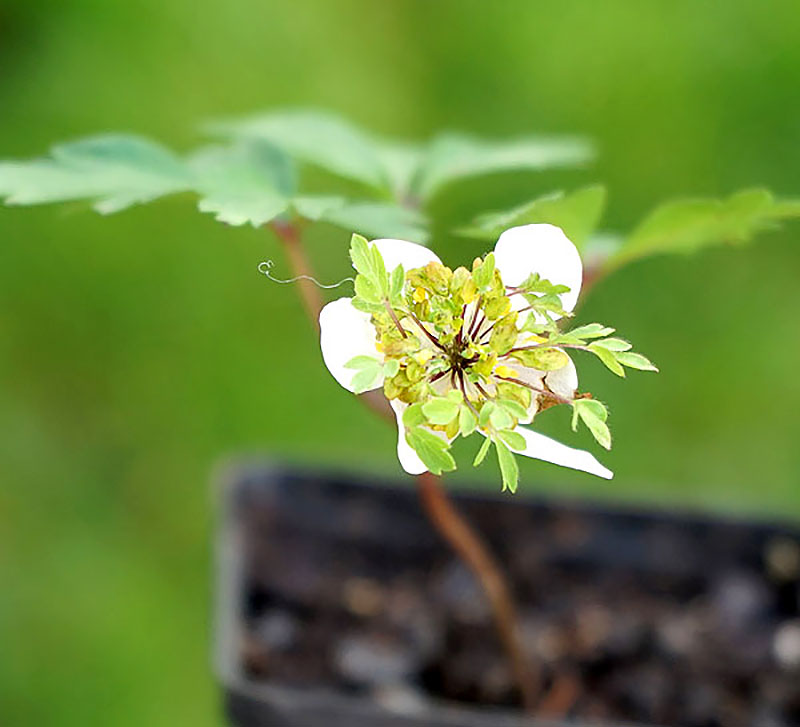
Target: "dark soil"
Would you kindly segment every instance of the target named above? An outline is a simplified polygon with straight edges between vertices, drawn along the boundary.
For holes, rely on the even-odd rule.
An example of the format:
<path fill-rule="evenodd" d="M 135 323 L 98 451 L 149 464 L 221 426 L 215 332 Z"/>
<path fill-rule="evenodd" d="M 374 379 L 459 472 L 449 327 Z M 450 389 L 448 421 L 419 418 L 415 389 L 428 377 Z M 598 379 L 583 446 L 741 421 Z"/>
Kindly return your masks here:
<path fill-rule="evenodd" d="M 547 688 L 542 707 L 547 714 L 594 722 L 628 720 L 642 723 L 704 727 L 784 727 L 800 725 L 800 533 L 796 530 L 703 519 L 527 501 L 518 495 L 491 501 L 473 499 L 462 502 L 463 510 L 488 539 L 502 563 L 507 564 L 520 607 L 526 646 L 532 659 L 543 667 Z M 363 487 L 295 475 L 277 485 L 268 475 L 258 475 L 238 490 L 234 511 L 244 537 L 245 573 L 242 614 L 246 633 L 240 657 L 250 678 L 303 687 L 323 686 L 370 697 L 393 708 L 420 705 L 433 698 L 484 705 L 518 706 L 518 697 L 481 593 L 471 576 L 439 540 L 419 508 L 413 491 Z"/>

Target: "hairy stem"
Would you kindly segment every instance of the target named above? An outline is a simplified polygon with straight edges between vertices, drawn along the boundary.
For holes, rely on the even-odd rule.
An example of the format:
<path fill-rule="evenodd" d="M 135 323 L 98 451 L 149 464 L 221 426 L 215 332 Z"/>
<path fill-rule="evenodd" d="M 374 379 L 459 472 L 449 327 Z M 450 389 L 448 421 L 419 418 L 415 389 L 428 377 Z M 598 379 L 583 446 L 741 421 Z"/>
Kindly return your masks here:
<path fill-rule="evenodd" d="M 416 477 L 420 499 L 424 509 L 434 527 L 475 575 L 490 603 L 497 631 L 510 662 L 525 710 L 532 711 L 539 693 L 539 680 L 524 652 L 517 615 L 509 585 L 501 567 L 496 563 L 482 539 L 455 507 L 441 485 L 441 478 L 427 472 Z M 313 275 L 297 226 L 282 222 L 271 224 L 286 252 L 289 263 L 295 275 Z M 318 289 L 310 281 L 301 280 L 299 289 L 306 311 L 317 328 L 323 301 Z M 394 416 L 381 392 L 370 392 L 359 397 L 371 410 L 393 422 Z M 420 328 L 441 349 L 441 344 L 414 318 Z"/>

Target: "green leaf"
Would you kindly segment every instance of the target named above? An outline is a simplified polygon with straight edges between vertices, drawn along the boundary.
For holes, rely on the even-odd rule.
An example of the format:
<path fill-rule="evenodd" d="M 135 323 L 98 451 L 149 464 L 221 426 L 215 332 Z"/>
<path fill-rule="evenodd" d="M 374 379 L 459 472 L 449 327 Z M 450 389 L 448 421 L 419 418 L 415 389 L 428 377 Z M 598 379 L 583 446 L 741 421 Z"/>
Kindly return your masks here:
<path fill-rule="evenodd" d="M 357 371 L 352 380 L 351 385 L 355 393 L 359 394 L 377 387 L 383 380 L 383 366 L 381 362 L 374 358 L 362 355 L 354 357 L 345 364 L 345 368 L 353 369 Z"/>
<path fill-rule="evenodd" d="M 632 344 L 622 339 L 616 338 L 608 338 L 604 339 L 598 340 L 591 344 L 598 347 L 601 347 L 614 352 L 622 352 L 630 350 L 632 348 Z"/>
<path fill-rule="evenodd" d="M 628 367 L 640 370 L 659 372 L 658 368 L 644 356 L 640 354 L 632 352 L 622 352 L 617 355 L 618 362 Z"/>
<path fill-rule="evenodd" d="M 350 251 L 350 256 L 354 269 L 359 273 L 367 278 L 374 284 L 375 272 L 373 268 L 373 260 L 368 241 L 361 235 L 355 233 L 351 236 Z"/>
<path fill-rule="evenodd" d="M 430 423 L 436 425 L 445 425 L 451 422 L 459 413 L 460 405 L 444 397 L 435 397 L 423 404 L 423 412 Z"/>
<path fill-rule="evenodd" d="M 484 460 L 493 441 L 490 438 L 486 437 L 483 442 L 473 461 L 473 467 L 478 467 Z"/>
<path fill-rule="evenodd" d="M 348 203 L 344 198 L 335 196 L 313 195 L 299 195 L 294 197 L 290 200 L 292 209 L 300 217 L 312 221 L 318 221 L 322 219 L 333 210 L 344 206 Z"/>
<path fill-rule="evenodd" d="M 427 227 L 427 220 L 422 214 L 416 211 L 390 203 L 374 202 L 351 202 L 338 207 L 332 207 L 323 213 L 320 219 L 350 231 L 355 231 L 373 238 L 387 238 L 402 239 L 426 245 L 430 237 Z"/>
<path fill-rule="evenodd" d="M 607 336 L 615 332 L 614 328 L 607 327 L 598 323 L 592 323 L 583 326 L 577 327 L 567 332 L 567 335 L 581 339 L 599 338 Z"/>
<path fill-rule="evenodd" d="M 527 444 L 525 439 L 519 432 L 512 430 L 505 430 L 498 433 L 500 437 L 511 449 L 519 451 L 525 450 Z"/>
<path fill-rule="evenodd" d="M 495 260 L 494 253 L 489 253 L 479 265 L 473 273 L 473 280 L 475 284 L 480 292 L 487 292 L 492 286 L 495 267 Z"/>
<path fill-rule="evenodd" d="M 456 468 L 456 464 L 449 452 L 449 445 L 444 440 L 428 430 L 421 427 L 412 427 L 406 431 L 406 440 L 429 470 L 434 474 L 440 474 L 444 471 L 451 471 Z"/>
<path fill-rule="evenodd" d="M 364 301 L 382 308 L 382 303 L 383 299 L 380 291 L 372 281 L 371 279 L 362 274 L 356 276 L 354 288 L 356 295 Z"/>
<path fill-rule="evenodd" d="M 400 368 L 400 364 L 399 360 L 395 359 L 389 359 L 384 363 L 383 368 L 383 374 L 384 378 L 392 378 L 398 373 Z"/>
<path fill-rule="evenodd" d="M 470 436 L 476 429 L 478 424 L 478 419 L 468 406 L 464 405 L 460 407 L 459 416 L 459 428 L 460 434 L 464 437 Z"/>
<path fill-rule="evenodd" d="M 517 419 L 523 419 L 528 416 L 528 412 L 526 408 L 516 401 L 509 399 L 502 399 L 497 401 L 497 406 L 501 407 L 509 414 Z"/>
<path fill-rule="evenodd" d="M 606 422 L 608 415 L 605 405 L 596 400 L 590 399 L 578 399 L 573 402 L 573 416 L 572 427 L 574 431 L 577 427 L 577 420 L 579 416 L 590 431 L 597 442 L 606 449 L 611 449 L 611 435 Z"/>
<path fill-rule="evenodd" d="M 7 204 L 28 205 L 82 199 L 93 200 L 96 211 L 106 214 L 122 210 L 132 205 L 150 201 L 165 195 L 188 190 L 192 185 L 192 175 L 181 160 L 164 147 L 141 137 L 124 135 L 103 135 L 54 146 L 49 158 L 26 161 L 0 162 L 0 198 L 4 198 Z"/>
<path fill-rule="evenodd" d="M 375 273 L 375 279 L 378 284 L 382 297 L 387 300 L 389 293 L 389 280 L 382 256 L 376 245 L 372 245 L 371 250 L 372 262 Z"/>
<path fill-rule="evenodd" d="M 243 119 L 215 123 L 208 126 L 212 132 L 228 137 L 250 139 L 262 139 L 282 149 L 295 158 L 326 170 L 342 177 L 356 181 L 380 190 L 388 190 L 391 184 L 377 144 L 370 135 L 336 115 L 308 110 L 280 110 Z"/>
<path fill-rule="evenodd" d="M 388 177 L 394 198 L 398 200 L 406 200 L 410 197 L 413 178 L 422 163 L 424 153 L 422 145 L 384 140 L 379 138 L 375 141 L 378 145 L 378 155 Z"/>
<path fill-rule="evenodd" d="M 487 141 L 456 134 L 444 134 L 433 140 L 412 185 L 412 193 L 427 201 L 449 184 L 472 177 L 494 173 L 524 170 L 540 170 L 556 167 L 566 167 L 584 164 L 594 156 L 591 147 L 583 140 L 563 137 L 559 138 L 533 137 L 504 141 Z"/>
<path fill-rule="evenodd" d="M 501 440 L 497 439 L 494 442 L 503 482 L 503 491 L 509 490 L 513 493 L 516 492 L 519 479 L 519 468 L 515 456 Z"/>
<path fill-rule="evenodd" d="M 415 403 L 406 408 L 405 412 L 403 414 L 403 423 L 405 427 L 414 427 L 426 424 L 425 416 L 422 410 L 422 403 Z"/>
<path fill-rule="evenodd" d="M 517 326 L 517 313 L 515 312 L 499 320 L 493 327 L 490 335 L 489 344 L 490 349 L 499 356 L 507 354 L 513 347 L 519 335 L 519 330 Z"/>
<path fill-rule="evenodd" d="M 606 189 L 601 186 L 590 186 L 567 194 L 557 192 L 546 195 L 506 211 L 490 213 L 479 216 L 470 227 L 462 231 L 465 235 L 486 240 L 496 240 L 503 231 L 512 227 L 536 223 L 548 223 L 561 228 L 565 234 L 579 249 L 583 250 L 590 236 L 596 228 L 604 210 L 606 199 Z"/>
<path fill-rule="evenodd" d="M 198 206 L 201 212 L 212 212 L 217 220 L 236 226 L 248 223 L 255 227 L 260 227 L 286 211 L 289 205 L 289 199 L 295 190 L 296 182 L 293 165 L 285 154 L 262 142 L 249 142 L 227 147 L 209 147 L 196 152 L 189 158 L 188 165 L 195 177 L 194 188 L 200 195 Z"/>
<path fill-rule="evenodd" d="M 492 410 L 490 416 L 490 421 L 493 427 L 497 430 L 503 430 L 512 427 L 514 423 L 512 416 L 506 409 L 496 405 Z"/>
<path fill-rule="evenodd" d="M 405 272 L 402 265 L 398 265 L 392 272 L 390 278 L 390 301 L 393 306 L 400 306 L 403 302 L 402 297 L 405 284 Z"/>
<path fill-rule="evenodd" d="M 511 355 L 514 359 L 518 360 L 526 366 L 537 369 L 541 371 L 551 371 L 561 369 L 569 363 L 569 356 L 562 350 L 555 348 L 534 348 L 525 350 L 515 351 Z"/>
<path fill-rule="evenodd" d="M 621 377 L 625 377 L 625 372 L 622 366 L 617 360 L 615 353 L 607 349 L 597 345 L 597 343 L 593 343 L 588 346 L 588 349 L 598 357 L 609 370 Z"/>
<path fill-rule="evenodd" d="M 646 256 L 664 253 L 691 253 L 710 245 L 725 243 L 743 243 L 748 241 L 757 233 L 772 226 L 775 222 L 783 219 L 800 217 L 800 200 L 777 201 L 769 190 L 757 188 L 741 191 L 724 200 L 702 199 L 687 199 L 668 202 L 655 209 L 629 236 L 618 251 L 609 261 L 609 267 L 612 268 Z"/>
<path fill-rule="evenodd" d="M 479 423 L 480 427 L 484 428 L 488 426 L 492 414 L 496 407 L 494 403 L 490 401 L 485 401 L 482 406 L 479 413 Z"/>

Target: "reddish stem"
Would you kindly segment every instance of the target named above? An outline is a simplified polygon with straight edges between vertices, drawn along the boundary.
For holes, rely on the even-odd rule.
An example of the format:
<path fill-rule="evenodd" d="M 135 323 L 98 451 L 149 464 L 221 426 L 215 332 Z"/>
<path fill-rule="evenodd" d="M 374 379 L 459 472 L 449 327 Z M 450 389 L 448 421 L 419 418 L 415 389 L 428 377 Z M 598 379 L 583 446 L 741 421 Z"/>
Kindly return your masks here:
<path fill-rule="evenodd" d="M 441 478 L 426 472 L 416 478 L 421 501 L 429 518 L 442 536 L 476 576 L 489 601 L 496 626 L 504 648 L 511 662 L 511 667 L 526 711 L 533 711 L 539 691 L 538 687 L 539 679 L 526 655 L 522 646 L 518 618 L 511 593 L 501 568 L 493 558 L 483 541 L 456 509 L 440 485 Z"/>
<path fill-rule="evenodd" d="M 303 248 L 298 227 L 290 223 L 281 221 L 272 221 L 271 227 L 281 242 L 294 275 L 313 277 L 312 272 Z M 319 288 L 310 280 L 303 276 L 298 282 L 300 295 L 308 316 L 315 328 L 319 331 L 319 315 L 323 305 L 323 300 Z"/>

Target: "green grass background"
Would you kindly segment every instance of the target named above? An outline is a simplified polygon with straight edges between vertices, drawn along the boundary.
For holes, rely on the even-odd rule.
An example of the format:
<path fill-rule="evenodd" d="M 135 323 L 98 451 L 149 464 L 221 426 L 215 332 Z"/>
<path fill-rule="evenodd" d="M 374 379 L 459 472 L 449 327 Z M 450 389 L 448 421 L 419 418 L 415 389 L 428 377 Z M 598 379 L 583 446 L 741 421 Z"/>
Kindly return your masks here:
<path fill-rule="evenodd" d="M 209 665 L 212 520 L 209 472 L 222 456 L 244 451 L 399 475 L 392 432 L 376 424 L 322 369 L 318 347 L 290 287 L 271 286 L 254 270 L 268 256 L 286 269 L 269 232 L 228 228 L 196 212 L 187 200 L 173 199 L 104 219 L 77 205 L 0 212 L 0 724 L 162 727 L 218 725 L 218 696 Z M 606 181 L 611 189 L 607 226 L 624 231 L 660 200 L 677 195 L 719 195 L 760 183 L 786 195 L 800 195 L 800 34 L 796 2 L 646 3 L 629 0 L 488 3 L 471 0 L 315 0 L 192 2 L 188 0 L 3 0 L 0 4 L 0 157 L 36 155 L 52 142 L 106 130 L 135 130 L 184 149 L 198 143 L 197 121 L 284 105 L 321 106 L 345 113 L 375 131 L 416 139 L 447 127 L 493 136 L 534 131 L 584 133 L 596 139 L 602 155 L 587 171 L 498 178 L 488 193 L 469 184 L 438 199 L 436 248 L 453 265 L 483 251 L 478 245 L 441 232 L 477 207 L 515 203 L 551 188 Z M 662 258 L 635 264 L 605 281 L 586 301 L 579 321 L 609 321 L 663 367 L 661 376 L 634 373 L 623 383 L 586 361 L 581 383 L 611 403 L 616 449 L 602 459 L 618 473 L 610 483 L 536 463 L 524 464 L 522 491 L 663 503 L 786 518 L 800 516 L 799 413 L 800 228 L 795 224 L 742 250 L 715 249 L 693 258 Z M 309 246 L 324 279 L 344 275 L 347 234 L 321 225 L 310 232 Z M 592 446 L 586 437 L 566 433 L 566 418 L 553 411 L 544 427 L 581 446 Z M 470 480 L 498 487 L 493 470 Z"/>

